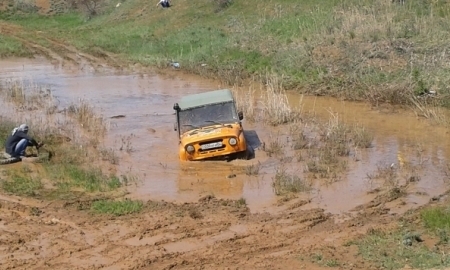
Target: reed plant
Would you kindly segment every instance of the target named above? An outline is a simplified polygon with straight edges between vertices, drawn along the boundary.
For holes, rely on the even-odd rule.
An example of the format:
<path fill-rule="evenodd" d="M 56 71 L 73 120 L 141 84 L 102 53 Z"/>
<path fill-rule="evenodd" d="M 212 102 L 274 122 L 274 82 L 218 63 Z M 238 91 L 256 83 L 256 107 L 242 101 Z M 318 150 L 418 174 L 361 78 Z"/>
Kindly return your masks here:
<path fill-rule="evenodd" d="M 266 84 L 257 91 L 252 85 L 247 91 L 242 89 L 234 88 L 234 94 L 236 101 L 238 110 L 242 111 L 248 121 L 253 122 L 257 120 L 263 122 L 272 126 L 276 126 L 294 122 L 301 119 L 301 106 L 296 107 L 292 106 L 287 94 L 281 83 L 276 76 L 270 74 L 266 74 L 265 77 Z"/>
<path fill-rule="evenodd" d="M 6 101 L 13 103 L 16 108 L 21 111 L 34 111 L 39 110 L 44 112 L 48 115 L 55 114 L 56 112 L 59 101 L 52 96 L 50 89 L 36 84 L 31 81 L 23 79 L 16 79 L 12 80 L 5 80 L 0 83 L 0 93 Z"/>
<path fill-rule="evenodd" d="M 108 123 L 105 118 L 103 118 L 89 102 L 81 99 L 76 102 L 71 103 L 68 107 L 66 111 L 68 115 L 72 117 L 79 123 L 82 128 L 91 134 L 97 134 L 102 137 L 107 131 Z"/>
<path fill-rule="evenodd" d="M 266 75 L 265 83 L 265 90 L 261 91 L 262 95 L 261 100 L 262 114 L 264 121 L 273 126 L 289 123 L 294 121 L 300 117 L 300 112 L 291 106 L 282 84 L 276 76 L 270 75 Z"/>

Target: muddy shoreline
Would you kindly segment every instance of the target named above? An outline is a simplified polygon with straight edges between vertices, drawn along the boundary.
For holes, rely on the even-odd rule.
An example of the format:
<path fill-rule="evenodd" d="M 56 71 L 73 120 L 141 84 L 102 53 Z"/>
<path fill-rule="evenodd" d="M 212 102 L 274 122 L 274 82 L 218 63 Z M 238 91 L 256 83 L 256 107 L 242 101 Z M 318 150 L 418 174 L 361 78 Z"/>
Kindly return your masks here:
<path fill-rule="evenodd" d="M 174 120 L 172 106 L 183 94 L 195 93 L 225 87 L 213 81 L 203 80 L 175 71 L 166 74 L 117 72 L 109 69 L 90 70 L 81 65 L 54 66 L 44 59 L 32 60 L 21 59 L 2 61 L 2 79 L 31 81 L 44 86 L 52 91 L 62 110 L 75 100 L 89 100 L 109 122 L 109 131 L 102 144 L 105 149 L 112 149 L 119 155 L 118 174 L 132 173 L 140 180 L 136 188 L 130 187 L 130 198 L 166 200 L 176 202 L 192 202 L 205 195 L 213 195 L 219 198 L 236 199 L 244 198 L 253 212 L 268 211 L 277 199 L 273 191 L 272 184 L 276 171 L 282 166 L 305 178 L 305 161 L 282 162 L 280 157 L 273 157 L 259 147 L 262 143 L 269 144 L 279 141 L 284 153 L 280 156 L 296 156 L 289 145 L 296 135 L 289 131 L 289 126 L 272 127 L 264 123 L 244 119 L 244 126 L 248 134 L 252 134 L 251 142 L 256 150 L 256 158 L 248 161 L 237 160 L 230 163 L 219 162 L 183 164 L 178 161 L 176 153 L 176 135 L 172 128 Z M 369 193 L 374 187 L 366 176 L 376 173 L 381 167 L 408 163 L 421 177 L 421 181 L 414 186 L 408 199 L 412 206 L 440 194 L 444 188 L 445 182 L 441 168 L 449 157 L 450 147 L 447 130 L 416 117 L 409 110 L 390 112 L 380 111 L 365 104 L 341 101 L 335 99 L 303 96 L 291 93 L 288 97 L 289 103 L 303 113 L 305 130 L 316 120 L 318 126 L 327 124 L 334 117 L 342 123 L 364 127 L 375 137 L 369 149 L 353 149 L 345 171 L 336 181 L 316 181 L 314 192 L 301 197 L 312 202 L 304 208 L 320 207 L 331 213 L 344 213 L 359 205 L 369 201 L 375 196 Z M 260 171 L 258 176 L 247 176 L 245 170 L 250 166 L 258 166 Z M 261 104 L 261 89 L 254 89 L 252 96 L 256 103 Z M 248 88 L 235 88 L 237 95 L 245 94 Z M 425 136 L 433 128 L 433 140 Z M 355 199 L 350 203 L 346 199 L 349 195 Z M 425 197 L 412 194 L 420 191 Z M 118 119 L 113 117 L 117 115 L 124 115 Z M 232 173 L 236 178 L 228 178 Z"/>

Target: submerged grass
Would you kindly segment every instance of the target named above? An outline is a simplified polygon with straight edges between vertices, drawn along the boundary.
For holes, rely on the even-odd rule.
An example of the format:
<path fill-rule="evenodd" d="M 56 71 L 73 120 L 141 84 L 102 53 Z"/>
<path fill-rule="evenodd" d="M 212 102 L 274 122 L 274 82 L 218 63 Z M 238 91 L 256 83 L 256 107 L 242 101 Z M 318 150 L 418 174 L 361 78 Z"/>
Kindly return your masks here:
<path fill-rule="evenodd" d="M 330 116 L 329 121 L 324 124 L 319 126 L 317 131 L 318 141 L 307 139 L 303 134 L 299 133 L 299 127 L 295 125 L 291 127 L 291 133 L 297 134 L 294 138 L 293 149 L 306 149 L 309 158 L 306 162 L 306 171 L 322 178 L 327 178 L 338 179 L 338 175 L 347 167 L 347 158 L 352 155 L 355 156 L 355 149 L 360 148 L 366 148 L 371 147 L 373 139 L 373 135 L 363 127 L 359 125 L 345 125 L 340 119 L 338 114 L 330 112 Z"/>
<path fill-rule="evenodd" d="M 57 105 L 57 100 L 53 97 L 51 92 L 48 88 L 35 84 L 31 81 L 17 80 L 5 80 L 0 82 L 0 94 L 9 102 L 15 105 L 18 110 L 23 111 L 35 111 L 40 110 L 45 112 L 45 115 L 51 115 L 56 113 Z"/>
<path fill-rule="evenodd" d="M 310 185 L 304 180 L 300 178 L 297 174 L 289 173 L 284 167 L 278 167 L 276 171 L 272 184 L 272 186 L 276 195 L 283 195 L 289 193 L 295 193 L 306 192 L 311 189 Z"/>
<path fill-rule="evenodd" d="M 67 113 L 75 119 L 80 124 L 82 128 L 91 133 L 100 136 L 104 135 L 107 129 L 107 123 L 105 119 L 97 113 L 94 107 L 90 103 L 85 100 L 79 100 L 78 102 L 70 104 L 67 109 Z"/>
<path fill-rule="evenodd" d="M 287 95 L 284 91 L 281 83 L 276 76 L 270 76 L 266 75 L 265 79 L 266 83 L 266 88 L 263 92 L 262 101 L 263 106 L 262 111 L 262 120 L 271 125 L 275 126 L 292 122 L 300 118 L 300 112 L 294 110 L 292 106 L 290 106 Z"/>
<path fill-rule="evenodd" d="M 290 103 L 286 92 L 283 88 L 282 84 L 276 76 L 272 74 L 266 73 L 264 76 L 265 85 L 261 86 L 260 93 L 262 93 L 260 97 L 255 96 L 255 89 L 252 85 L 247 91 L 238 90 L 234 89 L 234 95 L 237 105 L 238 110 L 244 113 L 246 120 L 252 122 L 261 121 L 272 126 L 276 126 L 294 122 L 299 120 L 301 116 L 301 110 L 293 107 Z"/>
<path fill-rule="evenodd" d="M 426 118 L 431 120 L 441 125 L 450 127 L 450 111 L 446 110 L 439 106 L 439 101 L 432 97 L 427 98 L 427 97 L 422 98 L 412 97 L 411 100 L 412 105 L 411 106 L 413 110 L 417 116 Z"/>
<path fill-rule="evenodd" d="M 261 164 L 259 161 L 258 163 L 254 164 L 247 165 L 245 168 L 245 174 L 249 176 L 256 176 L 258 175 L 261 168 Z"/>

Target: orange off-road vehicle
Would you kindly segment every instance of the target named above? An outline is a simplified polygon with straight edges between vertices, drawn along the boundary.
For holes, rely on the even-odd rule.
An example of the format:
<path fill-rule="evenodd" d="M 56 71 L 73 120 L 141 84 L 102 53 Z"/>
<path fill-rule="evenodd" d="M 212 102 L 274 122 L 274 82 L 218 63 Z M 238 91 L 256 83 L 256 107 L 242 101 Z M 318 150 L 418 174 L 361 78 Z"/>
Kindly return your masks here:
<path fill-rule="evenodd" d="M 179 102 L 174 104 L 174 109 L 176 112 L 176 122 L 174 128 L 178 132 L 179 140 L 179 154 L 180 160 L 190 161 L 214 158 L 228 159 L 233 157 L 249 159 L 249 153 L 241 121 L 243 118 L 243 113 L 237 112 L 234 99 L 232 93 L 229 89 L 223 89 L 197 94 L 188 95 L 181 98 Z"/>

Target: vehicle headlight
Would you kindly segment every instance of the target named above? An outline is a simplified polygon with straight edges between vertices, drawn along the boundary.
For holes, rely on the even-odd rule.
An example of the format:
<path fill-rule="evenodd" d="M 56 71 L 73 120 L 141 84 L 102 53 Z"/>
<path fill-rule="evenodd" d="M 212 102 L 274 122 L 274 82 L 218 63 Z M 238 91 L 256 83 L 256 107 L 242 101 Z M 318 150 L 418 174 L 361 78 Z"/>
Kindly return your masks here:
<path fill-rule="evenodd" d="M 191 154 L 192 153 L 196 150 L 195 149 L 193 145 L 187 145 L 185 149 L 186 149 L 187 152 Z"/>
<path fill-rule="evenodd" d="M 235 146 L 237 143 L 237 142 L 236 138 L 231 138 L 229 139 L 229 143 L 231 146 Z"/>

